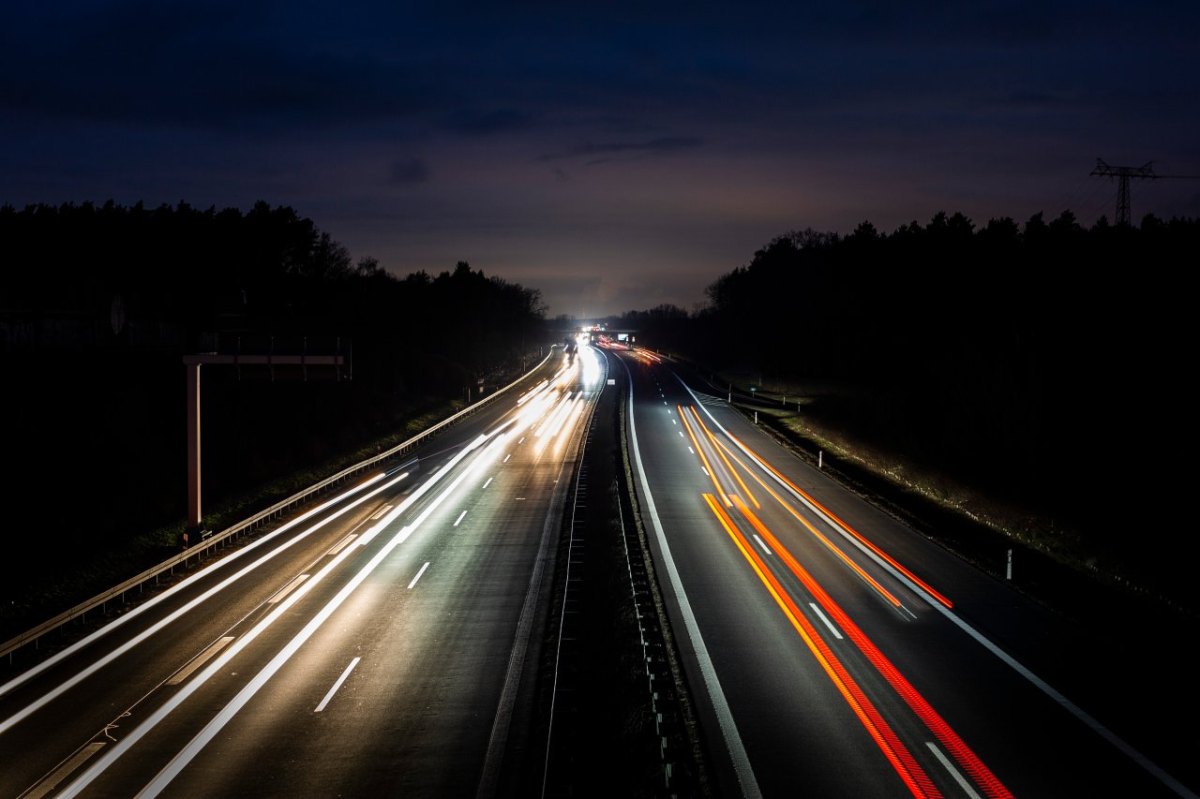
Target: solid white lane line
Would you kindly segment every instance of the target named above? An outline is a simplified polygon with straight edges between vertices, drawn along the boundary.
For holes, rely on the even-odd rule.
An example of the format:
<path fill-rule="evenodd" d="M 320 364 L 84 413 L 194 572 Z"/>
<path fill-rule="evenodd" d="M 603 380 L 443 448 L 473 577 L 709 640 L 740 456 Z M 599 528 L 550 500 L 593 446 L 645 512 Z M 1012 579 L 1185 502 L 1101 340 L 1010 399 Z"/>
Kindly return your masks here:
<path fill-rule="evenodd" d="M 770 470 L 762 467 L 758 458 L 733 437 L 702 402 L 701 407 L 716 427 L 732 441 L 751 461 L 759 464 L 764 474 L 823 520 L 830 528 L 846 537 L 848 541 L 914 593 L 922 598 L 935 610 L 1062 707 L 1069 713 L 1119 750 L 1179 796 L 1188 799 L 1200 799 L 1200 795 L 1194 792 L 1052 686 L 951 610 L 931 596 L 926 591 L 858 541 L 846 535 L 836 523 Z M 676 373 L 675 378 L 698 403 L 699 398 Z"/>
<path fill-rule="evenodd" d="M 633 407 L 633 388 L 628 393 L 628 421 L 630 441 L 637 469 L 638 480 L 647 503 L 647 508 L 672 589 L 684 620 L 684 626 L 690 640 L 725 743 L 745 799 L 760 799 L 761 792 L 729 706 L 684 588 L 659 517 L 639 449 Z M 632 375 L 624 360 L 619 359 L 625 369 L 632 387 Z"/>
<path fill-rule="evenodd" d="M 459 525 L 467 513 L 464 509 L 459 515 L 453 525 L 455 527 L 459 526 Z"/>
<path fill-rule="evenodd" d="M 23 799 L 41 799 L 54 790 L 62 780 L 74 771 L 84 762 L 105 746 L 105 742 L 93 742 L 86 745 L 61 765 L 51 774 L 35 786 L 31 791 L 22 795 Z"/>
<path fill-rule="evenodd" d="M 378 519 L 382 516 L 393 507 L 391 504 L 386 504 L 381 508 L 374 514 L 369 519 L 373 521 Z"/>
<path fill-rule="evenodd" d="M 844 638 L 840 632 L 827 617 L 818 605 L 812 602 L 808 603 L 814 612 L 822 621 L 836 638 L 840 640 Z"/>
<path fill-rule="evenodd" d="M 767 555 L 772 555 L 773 553 L 756 532 L 753 536 L 755 540 L 764 551 Z"/>
<path fill-rule="evenodd" d="M 183 682 L 200 667 L 219 652 L 234 639 L 234 636 L 224 636 L 187 664 L 167 681 L 167 685 L 177 685 Z"/>
<path fill-rule="evenodd" d="M 489 477 L 487 481 L 483 484 L 482 488 L 485 489 L 488 487 L 494 478 L 495 477 Z"/>
<path fill-rule="evenodd" d="M 927 746 L 965 792 L 970 799 L 982 799 L 982 797 L 975 791 L 973 787 L 946 756 L 940 750 L 932 741 L 928 741 Z"/>
<path fill-rule="evenodd" d="M 308 574 L 300 574 L 291 581 L 281 590 L 267 600 L 267 604 L 275 604 L 281 601 L 285 598 L 293 591 L 306 581 L 311 576 Z"/>
<path fill-rule="evenodd" d="M 346 668 L 314 710 L 314 713 L 322 712 L 356 666 L 360 661 L 361 657 L 355 657 Z"/>
<path fill-rule="evenodd" d="M 417 573 L 412 580 L 408 585 L 408 589 L 411 590 L 416 584 L 425 572 L 431 563 L 426 561 Z"/>

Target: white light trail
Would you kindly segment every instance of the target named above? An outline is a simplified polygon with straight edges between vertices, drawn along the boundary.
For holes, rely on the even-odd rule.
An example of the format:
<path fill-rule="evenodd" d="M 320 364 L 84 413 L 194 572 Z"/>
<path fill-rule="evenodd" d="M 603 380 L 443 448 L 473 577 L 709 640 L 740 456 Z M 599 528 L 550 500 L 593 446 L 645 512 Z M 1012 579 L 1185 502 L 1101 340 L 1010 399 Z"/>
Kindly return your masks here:
<path fill-rule="evenodd" d="M 190 612 L 256 569 L 300 542 L 305 538 L 374 496 L 396 484 L 408 476 L 406 472 L 381 485 L 265 555 L 214 586 L 106 655 L 94 661 L 88 666 L 9 718 L 0 723 L 0 735 L 24 719 L 110 663 L 145 641 L 184 615 Z M 98 637 L 102 630 L 70 648 L 33 671 L 39 671 L 62 657 L 64 653 L 76 651 L 81 645 Z M 5 691 L 18 684 L 28 677 L 29 672 L 4 686 Z M 127 619 L 156 603 L 152 601 L 121 618 Z M 264 538 L 246 548 L 248 550 L 264 542 Z M 315 509 L 296 520 L 309 518 Z M 180 585 L 194 581 L 190 578 Z"/>
<path fill-rule="evenodd" d="M 192 575 L 78 642 L 63 650 L 0 687 L 1 696 L 128 622 L 207 576 L 212 570 L 226 566 L 269 542 L 308 519 L 384 478 L 384 474 L 380 473 L 291 520 L 270 533 Z M 329 522 L 407 476 L 407 472 L 378 488 L 324 521 L 306 531 L 274 553 L 259 560 L 251 568 L 263 563 Z M 0 724 L 0 734 L 8 728 L 10 719 Z M 196 606 L 196 601 L 189 604 L 188 608 Z M 178 613 L 171 616 L 172 620 L 178 617 Z"/>
<path fill-rule="evenodd" d="M 395 548 L 405 541 L 476 468 L 491 459 L 481 456 L 470 468 L 466 469 L 409 524 L 400 529 L 370 560 L 240 692 L 192 740 L 140 793 L 139 797 L 156 797 L 315 632 Z M 354 550 L 348 547 L 283 601 L 267 616 L 230 647 L 198 676 L 161 706 L 67 787 L 61 795 L 68 799 L 79 794 L 137 742 L 147 734 L 211 677 L 223 670 L 232 659 L 325 578 Z M 393 511 L 363 535 L 363 542 L 371 540 L 419 497 L 425 494 L 468 454 L 478 448 L 491 434 L 480 436 L 449 461 Z M 505 436 L 501 435 L 488 446 L 490 450 L 503 442 Z"/>

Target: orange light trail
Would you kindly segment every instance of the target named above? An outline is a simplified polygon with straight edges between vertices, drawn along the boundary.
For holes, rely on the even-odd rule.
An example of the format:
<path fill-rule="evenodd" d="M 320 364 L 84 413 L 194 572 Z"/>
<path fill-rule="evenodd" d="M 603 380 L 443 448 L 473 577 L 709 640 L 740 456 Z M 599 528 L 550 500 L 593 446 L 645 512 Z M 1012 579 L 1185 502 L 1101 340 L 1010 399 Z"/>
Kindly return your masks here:
<path fill-rule="evenodd" d="M 715 473 L 703 451 L 698 440 L 693 431 L 681 406 L 677 405 L 677 411 L 683 421 L 684 426 L 695 446 L 695 450 L 703 462 L 705 469 L 717 492 L 726 506 L 731 506 L 732 503 L 717 481 Z"/>
<path fill-rule="evenodd" d="M 703 497 L 713 513 L 743 555 L 846 702 L 914 797 L 932 799 L 943 796 L 933 782 L 832 650 L 763 561 L 712 495 L 705 493 Z"/>
<path fill-rule="evenodd" d="M 645 350 L 633 350 L 629 352 L 635 359 L 647 364 L 656 364 L 661 363 L 662 358 L 655 353 L 652 353 Z"/>
<path fill-rule="evenodd" d="M 720 444 L 716 438 L 703 422 L 696 410 L 694 406 L 689 406 L 689 409 L 699 427 L 704 431 L 714 446 L 714 450 L 723 461 L 734 478 L 741 487 L 743 491 L 751 500 L 756 508 L 761 508 L 761 505 L 729 461 L 722 450 Z"/>
<path fill-rule="evenodd" d="M 780 555 L 792 572 L 854 643 L 911 709 L 991 799 L 1011 799 L 1011 793 L 940 716 L 927 701 L 816 581 L 780 543 L 770 531 L 744 504 L 740 502 L 739 509 L 751 524 Z"/>
<path fill-rule="evenodd" d="M 730 434 L 730 438 L 740 446 L 761 466 L 769 471 L 803 497 L 839 526 L 927 592 L 947 608 L 953 608 L 953 602 L 918 577 L 873 543 L 863 536 L 805 491 L 793 483 L 738 439 Z"/>
<path fill-rule="evenodd" d="M 902 606 L 900 600 L 872 577 L 826 536 L 818 530 L 789 503 L 749 469 L 745 465 L 731 450 L 730 455 L 773 497 L 833 553 L 870 586 L 895 607 Z"/>

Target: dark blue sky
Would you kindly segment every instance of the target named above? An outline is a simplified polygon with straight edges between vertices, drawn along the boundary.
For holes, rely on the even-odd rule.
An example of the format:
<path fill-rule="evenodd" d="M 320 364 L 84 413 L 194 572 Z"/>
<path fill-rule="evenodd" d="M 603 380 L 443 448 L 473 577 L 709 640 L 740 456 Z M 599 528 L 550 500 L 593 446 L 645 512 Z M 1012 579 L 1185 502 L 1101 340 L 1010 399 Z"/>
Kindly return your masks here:
<path fill-rule="evenodd" d="M 803 227 L 847 233 L 865 219 L 883 230 L 959 210 L 981 225 L 993 217 L 1074 211 L 1084 224 L 1114 213 L 1116 184 L 1088 174 L 1099 157 L 1119 166 L 1153 162 L 1158 173 L 1200 175 L 1200 6 L 1194 3 L 1024 2 L 641 4 L 518 3 L 514 4 L 119 0 L 57 0 L 53 3 L 5 3 L 0 13 L 0 203 L 116 202 L 249 208 L 256 200 L 294 207 L 360 257 L 373 256 L 395 273 L 450 270 L 457 261 L 541 290 L 552 314 L 595 315 L 671 302 L 691 309 L 714 278 L 744 263 L 776 234 Z M 1133 215 L 1200 216 L 1200 179 L 1133 183 Z"/>

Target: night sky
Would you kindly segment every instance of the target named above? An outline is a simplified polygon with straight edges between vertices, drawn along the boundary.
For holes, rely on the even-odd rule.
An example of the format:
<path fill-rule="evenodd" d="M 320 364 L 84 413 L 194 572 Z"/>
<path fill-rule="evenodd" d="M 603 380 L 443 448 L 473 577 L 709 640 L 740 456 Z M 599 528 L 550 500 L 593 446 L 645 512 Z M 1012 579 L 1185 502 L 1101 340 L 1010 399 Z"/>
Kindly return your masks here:
<path fill-rule="evenodd" d="M 938 211 L 961 211 L 975 221 L 1073 210 L 1085 226 L 1115 211 L 1116 184 L 1089 174 L 1099 157 L 1115 165 L 1153 164 L 1159 174 L 1200 175 L 1200 3 L 591 3 L 461 4 L 57 0 L 51 3 L 5 2 L 0 13 L 0 204 L 105 202 L 250 208 L 257 201 L 292 206 L 360 258 L 372 256 L 395 274 L 451 270 L 457 261 L 541 291 L 550 315 L 592 316 L 673 303 L 691 310 L 715 277 L 745 263 L 776 234 L 807 227 L 849 234 L 864 219 L 886 233 L 909 221 L 925 223 Z M 1132 215 L 1200 217 L 1200 180 L 1135 181 Z"/>

